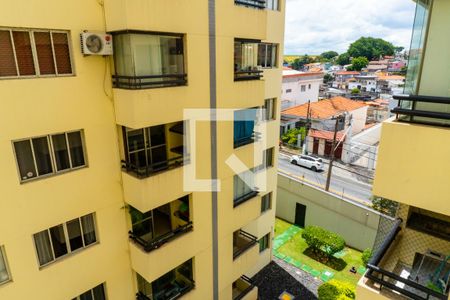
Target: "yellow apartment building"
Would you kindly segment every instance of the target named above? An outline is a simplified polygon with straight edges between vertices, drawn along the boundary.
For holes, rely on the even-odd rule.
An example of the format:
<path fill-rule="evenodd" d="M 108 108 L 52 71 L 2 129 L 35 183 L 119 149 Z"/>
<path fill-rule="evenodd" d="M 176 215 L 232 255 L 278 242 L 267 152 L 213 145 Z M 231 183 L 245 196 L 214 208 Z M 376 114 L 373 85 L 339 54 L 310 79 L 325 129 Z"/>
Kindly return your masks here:
<path fill-rule="evenodd" d="M 399 100 L 399 106 L 393 110 L 397 119 L 383 123 L 378 161 L 373 189 L 373 194 L 395 201 L 399 203 L 397 219 L 381 225 L 378 231 L 380 243 L 368 266 L 368 271 L 358 284 L 357 291 L 357 299 L 449 299 L 450 253 L 450 79 L 450 2 L 446 0 L 416 0 L 417 4 L 405 91 L 405 95 L 394 97 Z"/>
<path fill-rule="evenodd" d="M 283 46 L 285 0 L 46 0 L 14 1 L 6 0 L 0 11 L 0 163 L 1 192 L 0 201 L 0 300 L 75 300 L 244 299 L 257 299 L 257 289 L 249 279 L 270 261 L 275 209 L 279 121 L 279 103 Z M 187 118 L 204 109 L 214 112 L 199 120 Z M 230 159 L 236 163 L 240 168 L 231 168 Z M 187 182 L 207 182 L 196 186 Z"/>

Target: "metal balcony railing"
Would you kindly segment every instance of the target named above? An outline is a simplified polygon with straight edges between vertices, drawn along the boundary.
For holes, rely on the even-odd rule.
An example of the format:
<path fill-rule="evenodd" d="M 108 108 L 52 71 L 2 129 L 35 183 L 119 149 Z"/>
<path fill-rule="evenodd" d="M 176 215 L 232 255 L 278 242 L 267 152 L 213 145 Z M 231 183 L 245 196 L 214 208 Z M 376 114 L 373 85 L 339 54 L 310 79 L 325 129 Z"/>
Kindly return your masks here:
<path fill-rule="evenodd" d="M 167 291 L 166 293 L 162 293 L 158 296 L 155 296 L 151 298 L 145 295 L 141 292 L 136 293 L 136 300 L 175 300 L 180 298 L 195 288 L 195 283 L 192 279 L 186 286 L 180 287 L 172 287 L 172 289 Z"/>
<path fill-rule="evenodd" d="M 382 244 L 377 252 L 373 256 L 367 265 L 368 270 L 365 275 L 365 277 L 380 285 L 380 289 L 383 287 L 394 291 L 415 300 L 428 300 L 431 296 L 435 299 L 445 300 L 449 297 L 436 291 L 407 278 L 404 278 L 394 273 L 381 268 L 379 265 L 383 257 L 388 251 L 400 230 L 401 230 L 400 225 L 403 221 L 401 219 L 397 219 L 395 223 L 387 234 Z M 401 283 L 403 287 L 396 285 L 396 282 Z"/>
<path fill-rule="evenodd" d="M 266 1 L 264 0 L 235 0 L 235 4 L 251 7 L 259 9 L 265 9 L 266 7 Z"/>
<path fill-rule="evenodd" d="M 233 241 L 237 243 L 238 244 L 233 244 L 233 259 L 235 259 L 251 248 L 255 245 L 257 244 L 257 238 L 254 236 L 242 230 L 239 230 L 237 237 L 233 237 L 238 241 Z"/>
<path fill-rule="evenodd" d="M 154 239 L 149 241 L 143 239 L 136 235 L 131 231 L 129 231 L 129 238 L 144 249 L 146 252 L 150 252 L 154 250 L 159 248 L 166 243 L 171 241 L 184 234 L 190 231 L 192 231 L 193 227 L 193 223 L 191 221 L 186 224 L 177 228 Z"/>
<path fill-rule="evenodd" d="M 159 75 L 137 76 L 112 75 L 112 82 L 114 88 L 130 89 L 144 89 L 161 87 L 180 86 L 187 84 L 187 74 L 163 74 Z"/>
<path fill-rule="evenodd" d="M 233 296 L 233 300 L 240 300 L 244 298 L 249 292 L 255 288 L 255 286 L 250 278 L 244 275 L 242 275 L 239 280 L 243 281 L 244 283 L 248 285 L 248 287 L 247 287 L 240 292 L 240 294 L 234 297 Z"/>
<path fill-rule="evenodd" d="M 390 111 L 398 116 L 396 120 L 406 122 L 417 123 L 434 124 L 441 125 L 445 119 L 445 121 L 450 120 L 450 112 L 445 112 L 441 110 L 432 109 L 428 110 L 421 109 L 417 109 L 417 103 L 425 103 L 440 104 L 444 105 L 450 109 L 450 98 L 444 97 L 427 96 L 417 95 L 395 95 L 393 98 L 399 101 L 399 105 Z M 415 118 L 417 117 L 427 118 L 432 119 L 425 121 Z M 409 102 L 412 104 L 407 107 L 403 102 Z M 443 125 L 449 126 L 450 122 L 448 122 Z"/>
<path fill-rule="evenodd" d="M 262 72 L 263 74 L 263 70 L 236 70 L 234 73 L 234 81 L 254 80 L 258 80 L 262 78 L 263 77 Z"/>
<path fill-rule="evenodd" d="M 135 175 L 138 178 L 146 178 L 159 173 L 170 170 L 175 168 L 180 167 L 188 163 L 189 163 L 189 156 L 178 156 L 171 159 L 151 164 L 144 166 L 138 166 L 134 164 L 127 162 L 123 160 L 121 161 L 122 169 L 128 173 Z"/>

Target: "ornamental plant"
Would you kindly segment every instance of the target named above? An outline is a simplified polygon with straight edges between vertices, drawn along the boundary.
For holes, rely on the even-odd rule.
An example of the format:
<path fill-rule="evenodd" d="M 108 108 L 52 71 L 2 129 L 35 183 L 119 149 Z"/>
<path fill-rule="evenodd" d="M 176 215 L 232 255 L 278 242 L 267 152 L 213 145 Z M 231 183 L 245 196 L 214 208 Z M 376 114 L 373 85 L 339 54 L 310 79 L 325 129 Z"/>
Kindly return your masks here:
<path fill-rule="evenodd" d="M 324 253 L 329 257 L 338 252 L 344 249 L 345 245 L 345 240 L 341 236 L 337 234 L 317 226 L 307 226 L 302 233 L 302 237 L 308 245 L 315 253 L 320 254 L 320 251 Z"/>
<path fill-rule="evenodd" d="M 335 300 L 354 299 L 356 298 L 355 287 L 349 283 L 333 279 L 323 284 L 318 288 L 318 296 L 319 300 Z"/>

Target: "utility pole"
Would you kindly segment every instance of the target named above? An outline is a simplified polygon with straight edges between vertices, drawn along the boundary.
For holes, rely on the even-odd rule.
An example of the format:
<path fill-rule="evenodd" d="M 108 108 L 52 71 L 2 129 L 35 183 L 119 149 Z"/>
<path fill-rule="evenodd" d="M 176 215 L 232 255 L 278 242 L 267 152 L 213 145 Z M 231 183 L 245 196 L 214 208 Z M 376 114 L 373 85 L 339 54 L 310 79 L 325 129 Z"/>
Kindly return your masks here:
<path fill-rule="evenodd" d="M 334 159 L 335 158 L 334 155 L 336 144 L 337 135 L 339 122 L 342 117 L 346 118 L 345 117 L 345 115 L 340 115 L 336 117 L 335 116 L 336 121 L 335 125 L 333 141 L 331 151 L 330 162 L 328 171 L 326 184 L 325 189 L 327 191 L 329 191 L 329 189 L 331 178 L 332 170 Z"/>
<path fill-rule="evenodd" d="M 303 144 L 302 153 L 302 154 L 306 154 L 307 152 L 307 139 L 310 127 L 311 127 L 311 122 L 310 117 L 311 119 L 310 110 L 310 100 L 308 100 L 307 113 L 307 117 L 305 129 L 305 139 Z"/>

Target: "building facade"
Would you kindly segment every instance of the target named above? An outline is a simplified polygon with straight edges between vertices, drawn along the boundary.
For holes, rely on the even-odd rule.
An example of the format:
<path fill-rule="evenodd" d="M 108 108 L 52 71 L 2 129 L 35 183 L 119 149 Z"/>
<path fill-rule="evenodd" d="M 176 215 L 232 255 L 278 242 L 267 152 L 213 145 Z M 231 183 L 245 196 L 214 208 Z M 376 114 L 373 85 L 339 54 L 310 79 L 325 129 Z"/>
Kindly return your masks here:
<path fill-rule="evenodd" d="M 284 1 L 218 0 L 168 1 L 148 0 L 62 1 L 44 0 L 37 2 L 9 2 L 0 12 L 0 93 L 4 108 L 1 112 L 0 157 L 3 195 L 0 200 L 0 299 L 92 299 L 96 300 L 153 299 L 256 299 L 257 291 L 248 279 L 270 261 L 276 193 L 276 168 L 284 27 Z M 224 110 L 227 118 L 197 120 L 189 109 Z M 225 162 L 230 156 L 237 157 L 250 171 L 241 168 L 240 175 Z M 113 48 L 113 55 L 87 55 L 80 50 L 87 47 L 92 52 Z M 194 179 L 207 180 L 206 187 L 186 184 Z M 84 31 L 93 33 L 94 37 L 79 37 Z M 261 123 L 266 132 L 254 132 Z M 256 154 L 257 145 L 265 146 Z"/>
<path fill-rule="evenodd" d="M 380 224 L 374 254 L 368 265 L 368 270 L 357 286 L 357 299 L 396 299 L 400 298 L 425 299 L 449 299 L 450 251 L 450 192 L 448 171 L 450 167 L 450 133 L 448 127 L 450 116 L 449 80 L 450 76 L 450 58 L 443 54 L 450 52 L 450 41 L 448 34 L 450 27 L 448 16 L 450 12 L 450 2 L 442 0 L 425 1 L 419 0 L 417 4 L 415 21 L 405 89 L 406 96 L 393 97 L 401 102 L 393 111 L 397 116 L 396 120 L 386 121 L 383 125 L 373 191 L 375 195 L 398 202 L 396 218 Z"/>
<path fill-rule="evenodd" d="M 323 78 L 324 74 L 321 72 L 302 72 L 290 69 L 285 68 L 283 71 L 283 75 L 281 101 L 281 110 L 286 109 L 293 106 L 299 105 L 310 102 L 317 102 L 319 98 L 319 92 L 320 86 L 323 82 Z"/>

